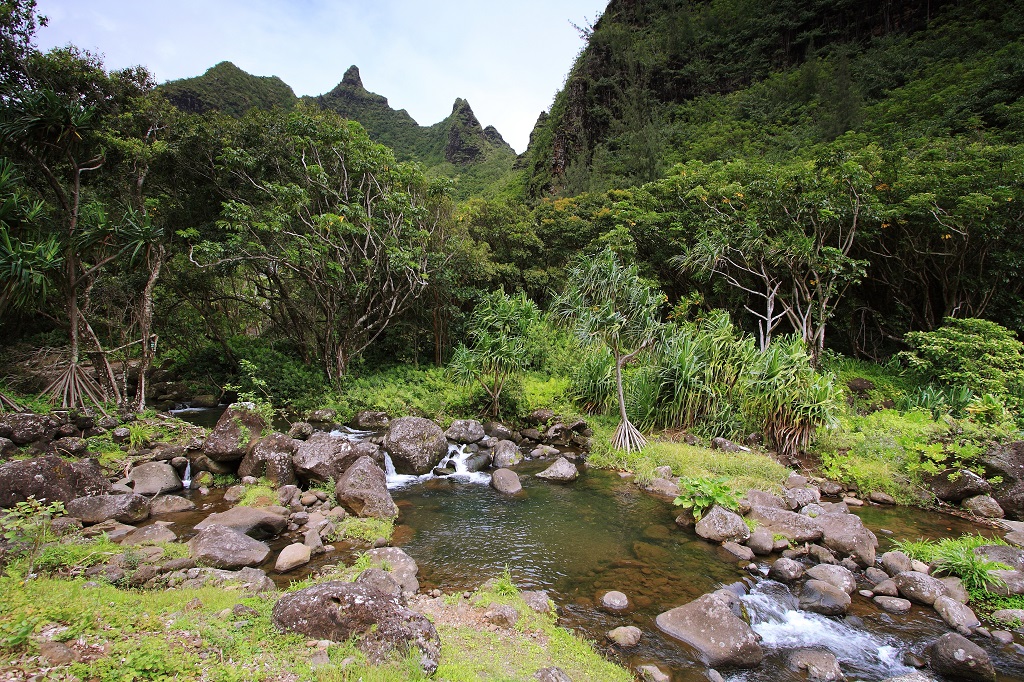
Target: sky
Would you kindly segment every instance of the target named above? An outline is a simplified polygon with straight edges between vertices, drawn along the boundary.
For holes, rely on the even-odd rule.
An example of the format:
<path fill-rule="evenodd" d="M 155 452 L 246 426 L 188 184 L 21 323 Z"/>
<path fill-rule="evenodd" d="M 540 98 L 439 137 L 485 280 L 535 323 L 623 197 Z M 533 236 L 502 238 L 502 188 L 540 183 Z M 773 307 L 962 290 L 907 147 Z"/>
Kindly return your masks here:
<path fill-rule="evenodd" d="M 38 0 L 38 10 L 49 18 L 49 25 L 38 30 L 36 44 L 43 50 L 71 43 L 102 55 L 108 70 L 144 64 L 159 82 L 200 75 L 216 63 L 227 60 L 253 75 L 280 77 L 300 95 L 318 95 L 334 88 L 350 65 L 358 65 L 365 89 L 387 97 L 393 109 L 405 109 L 421 125 L 432 125 L 449 115 L 456 97 L 468 100 L 483 127 L 493 124 L 518 153 L 524 152 L 537 115 L 549 108 L 584 43 L 575 26 L 591 25 L 605 8 L 606 0 Z"/>

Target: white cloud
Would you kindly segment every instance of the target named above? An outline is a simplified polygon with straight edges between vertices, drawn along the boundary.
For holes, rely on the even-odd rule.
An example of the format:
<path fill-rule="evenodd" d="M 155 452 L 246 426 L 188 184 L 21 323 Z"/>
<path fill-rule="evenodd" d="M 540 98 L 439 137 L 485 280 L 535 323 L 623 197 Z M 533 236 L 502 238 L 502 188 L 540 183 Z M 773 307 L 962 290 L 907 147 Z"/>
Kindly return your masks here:
<path fill-rule="evenodd" d="M 278 75 L 300 95 L 317 95 L 333 88 L 351 63 L 359 66 L 365 87 L 387 97 L 394 108 L 404 108 L 422 125 L 431 125 L 448 115 L 457 96 L 468 100 L 483 125 L 494 125 L 517 151 L 524 151 L 536 116 L 550 105 L 582 43 L 570 21 L 581 25 L 601 13 L 607 0 L 522 0 L 504 3 L 463 0 L 188 0 L 88 0 L 38 0 L 39 10 L 50 17 L 50 25 L 40 30 L 37 41 L 42 49 L 72 43 L 104 54 L 108 69 L 143 64 L 161 81 L 198 75 L 214 64 L 227 59 L 254 75 Z"/>

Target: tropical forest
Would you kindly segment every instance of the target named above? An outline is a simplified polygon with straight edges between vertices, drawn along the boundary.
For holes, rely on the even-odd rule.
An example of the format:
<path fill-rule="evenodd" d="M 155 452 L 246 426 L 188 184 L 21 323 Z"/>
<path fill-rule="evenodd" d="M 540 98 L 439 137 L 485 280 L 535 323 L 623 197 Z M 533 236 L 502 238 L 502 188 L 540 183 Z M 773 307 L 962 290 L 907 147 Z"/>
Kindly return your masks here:
<path fill-rule="evenodd" d="M 222 61 L 191 77 L 160 82 L 145 65 L 117 70 L 84 46 L 38 47 L 47 19 L 34 0 L 0 0 L 0 681 L 454 681 L 863 682 L 1024 681 L 1024 2 L 1010 0 L 611 0 L 597 18 L 575 27 L 582 45 L 520 154 L 460 96 L 442 121 L 423 125 L 364 82 L 358 65 L 340 68 L 333 90 L 299 97 L 287 82 Z"/>

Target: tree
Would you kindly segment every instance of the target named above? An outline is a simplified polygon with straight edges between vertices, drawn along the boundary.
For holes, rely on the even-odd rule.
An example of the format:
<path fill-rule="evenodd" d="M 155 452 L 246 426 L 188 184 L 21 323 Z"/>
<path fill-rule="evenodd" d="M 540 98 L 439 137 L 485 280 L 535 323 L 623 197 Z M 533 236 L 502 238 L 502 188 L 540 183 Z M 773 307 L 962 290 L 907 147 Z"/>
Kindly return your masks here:
<path fill-rule="evenodd" d="M 499 416 L 501 394 L 508 381 L 525 367 L 528 360 L 525 340 L 530 330 L 539 321 L 539 308 L 522 292 L 511 297 L 502 290 L 485 295 L 477 305 L 471 318 L 468 333 L 472 341 L 470 345 L 462 344 L 457 348 L 450 364 L 451 372 L 463 383 L 479 382 L 491 399 L 490 415 L 493 419 Z"/>
<path fill-rule="evenodd" d="M 571 328 L 582 341 L 589 343 L 602 343 L 611 350 L 615 363 L 615 375 L 620 421 L 612 440 L 613 447 L 628 451 L 641 450 L 647 441 L 627 416 L 622 376 L 623 368 L 654 345 L 660 330 L 659 309 L 665 300 L 664 296 L 641 279 L 635 265 L 623 265 L 613 250 L 607 248 L 595 256 L 578 258 L 569 269 L 566 289 L 554 300 L 552 308 L 556 319 L 562 324 Z"/>

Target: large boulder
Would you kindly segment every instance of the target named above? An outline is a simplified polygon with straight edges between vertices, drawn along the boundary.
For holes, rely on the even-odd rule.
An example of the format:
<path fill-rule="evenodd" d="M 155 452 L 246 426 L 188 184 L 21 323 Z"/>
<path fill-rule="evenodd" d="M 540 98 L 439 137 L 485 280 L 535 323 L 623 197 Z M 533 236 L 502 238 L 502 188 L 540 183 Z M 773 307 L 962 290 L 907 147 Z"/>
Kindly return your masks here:
<path fill-rule="evenodd" d="M 390 422 L 383 446 L 391 457 L 397 473 L 421 475 L 430 472 L 448 452 L 448 443 L 443 431 L 438 425 L 428 419 L 417 417 L 401 417 Z"/>
<path fill-rule="evenodd" d="M 799 600 L 800 609 L 830 616 L 845 615 L 851 604 L 851 597 L 844 590 L 824 581 L 812 579 L 805 582 L 801 588 Z"/>
<path fill-rule="evenodd" d="M 796 543 L 814 542 L 822 538 L 824 533 L 822 525 L 819 520 L 787 510 L 757 505 L 752 505 L 748 516 L 757 522 L 761 526 L 774 534 L 782 535 Z"/>
<path fill-rule="evenodd" d="M 351 465 L 337 481 L 335 490 L 337 499 L 347 510 L 360 517 L 393 518 L 398 517 L 398 509 L 388 491 L 385 472 L 369 457 L 363 456 Z"/>
<path fill-rule="evenodd" d="M 493 466 L 496 468 L 507 468 L 515 465 L 521 462 L 523 458 L 522 454 L 517 445 L 513 442 L 509 440 L 501 440 L 496 443 L 493 449 Z"/>
<path fill-rule="evenodd" d="M 852 594 L 856 588 L 856 579 L 853 573 L 848 569 L 843 566 L 837 565 L 819 564 L 807 569 L 806 574 L 811 578 L 828 583 L 842 590 L 848 594 Z"/>
<path fill-rule="evenodd" d="M 455 420 L 451 425 L 444 433 L 447 439 L 456 443 L 467 444 L 477 443 L 485 437 L 484 427 L 479 421 L 471 419 L 464 420 Z"/>
<path fill-rule="evenodd" d="M 372 564 L 379 566 L 386 566 L 388 571 L 401 587 L 404 595 L 412 596 L 419 590 L 418 573 L 418 566 L 413 558 L 401 549 L 394 547 L 384 547 L 367 550 L 366 555 Z"/>
<path fill-rule="evenodd" d="M 363 457 L 369 457 L 382 466 L 384 459 L 379 447 L 369 442 L 354 442 L 344 438 L 333 436 L 325 432 L 316 432 L 305 441 L 299 444 L 292 459 L 297 477 L 305 482 L 315 481 L 326 482 L 331 478 L 337 482 L 353 463 Z"/>
<path fill-rule="evenodd" d="M 876 536 L 864 526 L 863 522 L 858 516 L 849 513 L 839 514 L 825 514 L 816 518 L 820 523 L 823 533 L 823 544 L 828 548 L 840 554 L 850 556 L 862 567 L 874 566 L 878 542 Z"/>
<path fill-rule="evenodd" d="M 225 511 L 211 514 L 195 526 L 195 531 L 202 531 L 213 526 L 220 525 L 253 537 L 262 538 L 273 537 L 283 532 L 288 526 L 288 519 L 284 516 L 261 508 L 244 506 L 236 506 Z"/>
<path fill-rule="evenodd" d="M 199 532 L 188 543 L 190 554 L 197 561 L 214 568 L 233 569 L 258 566 L 266 560 L 270 553 L 270 548 L 265 544 L 237 530 L 219 525 L 212 525 Z"/>
<path fill-rule="evenodd" d="M 130 471 L 128 478 L 133 484 L 133 489 L 136 494 L 147 495 L 155 495 L 182 489 L 182 482 L 173 466 L 166 462 L 153 461 L 144 463 L 137 466 Z"/>
<path fill-rule="evenodd" d="M 297 483 L 292 459 L 300 442 L 287 435 L 278 432 L 274 432 L 254 442 L 249 448 L 238 469 L 238 475 L 242 477 L 251 476 L 257 478 L 266 477 L 275 488 Z"/>
<path fill-rule="evenodd" d="M 913 602 L 931 606 L 938 597 L 946 595 L 946 589 L 942 582 L 926 574 L 915 571 L 903 571 L 892 578 L 901 596 Z"/>
<path fill-rule="evenodd" d="M 90 525 L 113 519 L 119 523 L 130 524 L 135 524 L 148 518 L 150 511 L 149 501 L 145 496 L 135 494 L 100 495 L 76 498 L 66 505 L 68 515 L 79 519 L 83 524 Z"/>
<path fill-rule="evenodd" d="M 750 529 L 739 515 L 720 506 L 716 505 L 699 519 L 695 526 L 695 532 L 701 537 L 714 542 L 725 542 L 729 541 L 742 542 L 748 539 L 750 535 Z"/>
<path fill-rule="evenodd" d="M 204 452 L 211 459 L 218 462 L 232 462 L 240 460 L 245 456 L 250 446 L 261 437 L 263 431 L 269 425 L 257 412 L 253 403 L 242 402 L 229 405 L 205 441 Z"/>
<path fill-rule="evenodd" d="M 983 682 L 995 681 L 995 672 L 992 662 L 984 649 L 957 633 L 952 632 L 941 636 L 927 648 L 931 670 L 955 680 L 975 680 Z"/>
<path fill-rule="evenodd" d="M 512 495 L 520 493 L 522 488 L 518 475 L 510 469 L 501 468 L 496 470 L 492 473 L 490 484 L 494 489 L 503 494 Z"/>
<path fill-rule="evenodd" d="M 971 608 L 947 596 L 938 596 L 933 604 L 935 610 L 949 626 L 962 634 L 967 634 L 982 625 Z"/>
<path fill-rule="evenodd" d="M 758 637 L 748 624 L 735 615 L 726 600 L 717 594 L 707 594 L 689 603 L 659 614 L 656 618 L 657 627 L 667 634 L 688 644 L 696 649 L 704 663 L 712 668 L 727 667 L 749 668 L 758 666 L 764 657 Z"/>
<path fill-rule="evenodd" d="M 992 495 L 1004 511 L 1007 519 L 1024 520 L 1024 441 L 1017 441 L 994 447 L 979 457 L 989 479 L 998 475 L 1002 480 L 998 485 L 993 486 Z"/>
<path fill-rule="evenodd" d="M 989 493 L 993 490 L 990 483 L 974 472 L 966 469 L 960 470 L 948 469 L 940 473 L 927 476 L 924 480 L 931 488 L 938 499 L 949 502 L 959 503 L 966 498 Z"/>
<path fill-rule="evenodd" d="M 59 425 L 48 416 L 24 412 L 0 413 L 0 437 L 8 438 L 17 445 L 25 445 L 38 441 L 49 441 L 56 435 Z"/>
<path fill-rule="evenodd" d="M 962 506 L 973 514 L 980 517 L 987 518 L 1004 518 L 1005 512 L 994 498 L 989 495 L 978 495 L 963 500 Z"/>
<path fill-rule="evenodd" d="M 418 650 L 421 668 L 429 675 L 436 671 L 441 650 L 441 643 L 433 624 L 424 616 L 405 607 L 399 598 L 389 596 L 368 584 L 332 581 L 284 595 L 274 606 L 272 619 L 277 628 L 286 632 L 297 632 L 308 638 L 344 642 L 354 638 L 358 639 L 357 646 L 372 664 L 380 664 L 395 656 L 404 656 L 412 649 Z"/>
<path fill-rule="evenodd" d="M 544 470 L 534 475 L 538 478 L 560 482 L 570 482 L 575 480 L 579 476 L 579 472 L 574 464 L 564 457 L 561 457 Z"/>
<path fill-rule="evenodd" d="M 31 496 L 40 501 L 68 503 L 75 498 L 108 493 L 112 486 L 93 461 L 69 462 L 51 454 L 26 460 L 14 461 L 0 465 L 0 508 L 9 508 Z"/>

